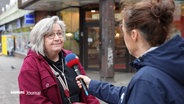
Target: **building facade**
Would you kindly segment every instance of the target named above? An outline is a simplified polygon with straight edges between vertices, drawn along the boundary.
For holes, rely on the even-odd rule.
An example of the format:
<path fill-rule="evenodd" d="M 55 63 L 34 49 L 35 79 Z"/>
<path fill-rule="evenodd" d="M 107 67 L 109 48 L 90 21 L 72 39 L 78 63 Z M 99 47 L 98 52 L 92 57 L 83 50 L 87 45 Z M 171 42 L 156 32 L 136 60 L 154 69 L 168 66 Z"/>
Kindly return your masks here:
<path fill-rule="evenodd" d="M 132 70 L 128 64 L 133 58 L 129 54 L 125 46 L 122 35 L 120 35 L 119 25 L 119 20 L 121 19 L 120 8 L 120 0 L 18 0 L 15 7 L 18 9 L 13 13 L 9 13 L 10 17 L 12 16 L 12 21 L 10 18 L 7 22 L 8 13 L 0 13 L 0 28 L 1 40 L 3 51 L 4 54 L 11 55 L 12 50 L 14 50 L 15 54 L 19 54 L 26 55 L 28 48 L 27 46 L 29 41 L 29 33 L 36 22 L 37 23 L 40 19 L 47 17 L 55 15 L 59 16 L 65 23 L 67 27 L 66 30 L 66 35 L 67 37 L 65 43 L 64 48 L 71 50 L 80 57 L 81 62 L 85 68 L 85 69 L 100 70 L 101 77 L 114 77 L 114 70 L 121 71 L 131 72 Z M 176 10 L 173 31 L 172 35 L 175 34 L 179 34 L 184 37 L 184 25 L 183 1 L 181 0 L 176 0 Z M 128 0 L 133 3 L 140 0 Z M 17 12 L 20 16 L 14 16 Z M 16 9 L 12 8 L 11 12 Z M 19 14 L 24 10 L 24 13 Z"/>

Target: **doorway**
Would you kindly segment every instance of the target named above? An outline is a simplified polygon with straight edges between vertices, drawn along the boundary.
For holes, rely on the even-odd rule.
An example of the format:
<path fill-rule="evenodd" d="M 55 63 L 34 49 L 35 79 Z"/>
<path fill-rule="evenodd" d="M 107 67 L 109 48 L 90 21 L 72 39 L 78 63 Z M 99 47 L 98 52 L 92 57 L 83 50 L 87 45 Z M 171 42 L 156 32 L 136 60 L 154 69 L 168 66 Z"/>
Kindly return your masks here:
<path fill-rule="evenodd" d="M 82 35 L 82 40 L 83 40 L 81 44 L 82 48 L 81 49 L 81 56 L 83 56 L 82 61 L 85 68 L 85 69 L 100 70 L 100 64 L 101 66 L 100 57 L 100 50 L 101 52 L 99 45 L 100 47 L 100 25 L 99 10 L 94 8 L 93 11 L 95 10 L 95 12 L 93 12 L 92 11 L 92 9 L 87 9 L 86 10 L 87 6 L 82 12 L 83 15 L 80 17 L 84 17 L 81 19 L 82 23 L 81 28 L 83 32 Z M 129 69 L 128 65 L 129 59 L 129 55 L 124 43 L 124 40 L 119 27 L 119 23 L 120 22 L 116 21 L 115 26 L 115 34 L 111 34 L 115 36 L 114 51 L 114 69 L 118 71 L 128 71 Z M 119 12 L 118 12 L 114 15 L 117 17 L 119 16 Z"/>
<path fill-rule="evenodd" d="M 85 30 L 84 32 L 86 36 L 87 42 L 86 46 L 87 46 L 85 50 L 87 54 L 86 58 L 87 58 L 85 63 L 87 63 L 87 69 L 98 70 L 100 70 L 100 46 L 99 48 L 100 42 L 100 30 L 99 23 L 98 21 L 92 22 L 90 21 L 85 23 Z M 123 36 L 119 34 L 120 32 L 120 31 L 117 25 L 115 28 L 115 43 L 114 60 L 114 69 L 117 71 L 129 71 L 128 64 L 129 60 L 129 55 L 124 43 Z"/>
<path fill-rule="evenodd" d="M 100 50 L 99 47 L 99 40 L 100 42 L 99 37 L 100 33 L 99 24 L 98 22 L 87 22 L 85 28 L 86 26 L 85 33 L 87 36 L 87 50 L 86 48 L 87 54 L 87 63 L 88 61 L 87 67 L 88 69 L 92 69 L 95 70 L 95 69 L 99 70 L 100 66 L 99 55 Z"/>

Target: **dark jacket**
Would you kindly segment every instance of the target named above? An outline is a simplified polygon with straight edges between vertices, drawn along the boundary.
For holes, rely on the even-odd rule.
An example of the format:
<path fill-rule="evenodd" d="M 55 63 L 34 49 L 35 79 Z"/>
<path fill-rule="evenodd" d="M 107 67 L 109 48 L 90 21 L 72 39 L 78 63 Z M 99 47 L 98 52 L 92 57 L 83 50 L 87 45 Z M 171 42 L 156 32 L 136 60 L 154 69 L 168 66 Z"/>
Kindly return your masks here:
<path fill-rule="evenodd" d="M 52 72 L 50 67 L 46 60 L 40 55 L 36 54 L 35 52 L 30 50 L 25 58 L 19 75 L 18 79 L 20 91 L 22 92 L 20 95 L 20 104 L 63 104 L 62 101 L 58 85 L 56 78 Z M 90 94 L 87 98 L 84 93 L 81 93 L 82 98 L 83 102 L 87 103 L 88 104 L 99 104 L 99 102 L 96 98 L 91 95 Z M 78 67 L 81 73 L 81 74 L 85 74 L 84 70 L 81 64 L 79 63 Z M 65 50 L 63 50 L 65 56 L 70 53 L 71 53 L 71 51 Z"/>
<path fill-rule="evenodd" d="M 184 104 L 184 40 L 179 36 L 175 36 L 175 37 L 160 46 L 156 49 L 145 54 L 141 57 L 137 59 L 136 59 L 130 64 L 138 71 L 134 76 L 127 87 L 121 86 L 123 87 L 116 87 L 112 85 L 93 80 L 90 83 L 89 88 L 89 92 L 94 95 L 107 102 L 110 104 Z"/>

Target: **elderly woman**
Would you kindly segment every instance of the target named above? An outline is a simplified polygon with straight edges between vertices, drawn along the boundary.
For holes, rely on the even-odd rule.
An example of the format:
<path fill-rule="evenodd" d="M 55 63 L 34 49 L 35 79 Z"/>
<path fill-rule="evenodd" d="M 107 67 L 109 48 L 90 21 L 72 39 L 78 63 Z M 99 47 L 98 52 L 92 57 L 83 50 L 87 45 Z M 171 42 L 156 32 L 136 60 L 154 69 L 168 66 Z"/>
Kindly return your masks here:
<path fill-rule="evenodd" d="M 64 59 L 67 54 L 71 53 L 71 51 L 63 49 L 63 47 L 65 36 L 65 26 L 64 22 L 60 20 L 57 16 L 54 16 L 50 18 L 46 18 L 41 20 L 35 25 L 30 34 L 30 49 L 26 57 L 25 58 L 19 74 L 18 80 L 20 91 L 24 93 L 20 93 L 20 104 L 69 104 L 77 102 L 81 102 L 89 104 L 99 104 L 99 101 L 94 97 L 90 95 L 88 96 L 85 95 L 84 91 L 79 88 L 77 84 L 75 79 L 76 75 L 73 69 L 71 69 L 65 65 Z M 78 66 L 81 73 L 81 74 L 85 74 L 84 70 L 80 63 L 79 64 Z M 54 72 L 58 72 L 61 79 L 58 79 L 58 75 L 56 76 L 55 77 Z"/>
<path fill-rule="evenodd" d="M 101 82 L 100 81 L 92 80 L 85 76 L 80 75 L 76 79 L 82 78 L 85 82 L 88 87 L 89 93 L 96 96 L 110 104 L 184 104 L 184 44 L 184 40 L 180 36 L 176 36 L 171 39 L 167 41 L 166 40 L 169 34 L 170 28 L 173 21 L 173 15 L 175 6 L 173 0 L 143 0 L 145 1 L 140 1 L 134 5 L 126 6 L 125 7 L 122 12 L 122 27 L 124 40 L 130 54 L 137 58 L 130 64 L 137 70 L 137 72 L 130 82 L 127 87 L 124 86 L 120 87 L 116 87 L 110 84 Z M 81 87 L 81 83 L 77 80 L 79 87 Z"/>

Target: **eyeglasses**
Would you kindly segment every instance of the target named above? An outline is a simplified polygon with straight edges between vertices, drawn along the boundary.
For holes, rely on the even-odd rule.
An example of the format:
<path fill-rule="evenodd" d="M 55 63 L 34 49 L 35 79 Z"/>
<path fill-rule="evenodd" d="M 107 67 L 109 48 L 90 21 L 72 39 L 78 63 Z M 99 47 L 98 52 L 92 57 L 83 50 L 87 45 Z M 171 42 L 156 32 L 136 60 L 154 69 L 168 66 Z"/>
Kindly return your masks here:
<path fill-rule="evenodd" d="M 54 39 L 57 34 L 58 38 L 63 38 L 64 37 L 64 33 L 63 32 L 60 32 L 56 33 L 52 33 L 45 36 L 50 39 Z"/>

